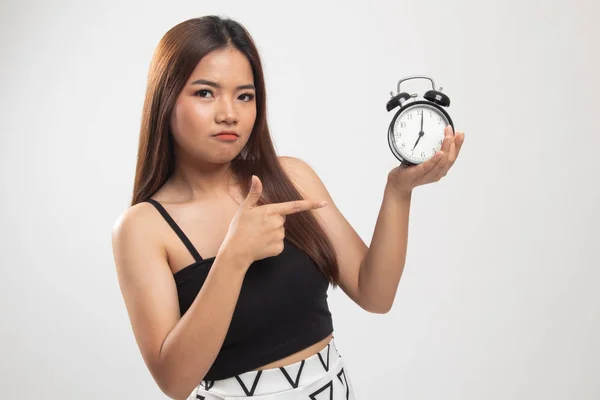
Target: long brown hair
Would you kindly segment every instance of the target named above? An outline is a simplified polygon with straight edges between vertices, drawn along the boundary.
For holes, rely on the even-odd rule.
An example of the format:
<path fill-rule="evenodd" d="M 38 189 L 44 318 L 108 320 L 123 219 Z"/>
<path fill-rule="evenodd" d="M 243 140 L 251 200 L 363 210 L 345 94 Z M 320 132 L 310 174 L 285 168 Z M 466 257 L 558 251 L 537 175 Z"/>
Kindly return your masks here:
<path fill-rule="evenodd" d="M 266 118 L 266 97 L 263 71 L 258 51 L 248 31 L 238 22 L 216 16 L 206 16 L 182 22 L 170 29 L 159 42 L 151 61 L 142 116 L 135 178 L 131 205 L 146 201 L 166 182 L 173 172 L 175 164 L 173 142 L 170 130 L 169 120 L 177 98 L 196 66 L 205 55 L 216 50 L 232 47 L 243 53 L 251 64 L 254 77 L 257 113 L 255 123 L 247 144 L 231 163 L 232 171 L 242 186 L 242 191 L 247 195 L 253 175 L 257 175 L 262 182 L 263 190 L 259 205 L 303 199 L 301 195 L 282 169 L 273 145 Z M 285 223 L 286 239 L 310 255 L 335 289 L 339 282 L 339 271 L 335 250 L 322 228 L 311 212 L 288 215 Z"/>

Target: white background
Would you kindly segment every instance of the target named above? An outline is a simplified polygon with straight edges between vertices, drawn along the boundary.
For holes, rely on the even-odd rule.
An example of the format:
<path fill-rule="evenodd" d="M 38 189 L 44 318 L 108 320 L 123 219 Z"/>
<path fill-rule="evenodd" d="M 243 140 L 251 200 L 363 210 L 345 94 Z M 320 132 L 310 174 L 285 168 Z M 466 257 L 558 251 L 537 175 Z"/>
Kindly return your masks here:
<path fill-rule="evenodd" d="M 600 216 L 598 109 L 600 105 L 598 4 L 591 0 L 565 1 L 339 1 L 266 2 L 256 1 L 3 1 L 0 6 L 0 164 L 1 170 L 0 397 L 7 399 L 165 399 L 150 376 L 136 346 L 116 278 L 110 239 L 111 226 L 130 203 L 146 75 L 153 50 L 166 30 L 183 20 L 211 13 L 234 18 L 249 28 L 263 57 L 268 93 L 268 118 L 279 154 L 303 158 L 319 173 L 340 209 L 368 245 L 371 239 L 388 171 L 398 164 L 387 146 L 386 131 L 392 116 L 384 107 L 399 79 L 412 74 L 430 75 L 451 99 L 450 115 L 467 138 L 461 156 L 447 177 L 438 183 L 417 188 L 413 197 L 407 262 L 393 309 L 386 315 L 366 314 L 339 290 L 329 291 L 338 347 L 348 363 L 358 399 L 599 399 L 600 395 L 600 266 L 598 251 Z M 422 94 L 428 87 L 428 81 L 413 81 L 405 89 Z"/>

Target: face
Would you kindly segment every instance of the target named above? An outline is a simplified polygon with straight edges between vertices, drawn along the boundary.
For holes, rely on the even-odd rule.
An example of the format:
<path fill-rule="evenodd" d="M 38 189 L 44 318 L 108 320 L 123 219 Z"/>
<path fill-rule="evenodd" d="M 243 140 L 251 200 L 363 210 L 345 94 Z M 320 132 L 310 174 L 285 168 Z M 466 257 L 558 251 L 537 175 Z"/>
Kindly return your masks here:
<path fill-rule="evenodd" d="M 256 106 L 253 74 L 250 63 L 242 53 L 235 49 L 226 49 L 212 52 L 205 56 L 197 65 L 177 99 L 171 118 L 171 131 L 173 135 L 177 154 L 210 163 L 227 163 L 236 157 L 247 143 L 256 119 Z M 233 132 L 238 136 L 217 136 L 218 133 L 225 131 Z"/>

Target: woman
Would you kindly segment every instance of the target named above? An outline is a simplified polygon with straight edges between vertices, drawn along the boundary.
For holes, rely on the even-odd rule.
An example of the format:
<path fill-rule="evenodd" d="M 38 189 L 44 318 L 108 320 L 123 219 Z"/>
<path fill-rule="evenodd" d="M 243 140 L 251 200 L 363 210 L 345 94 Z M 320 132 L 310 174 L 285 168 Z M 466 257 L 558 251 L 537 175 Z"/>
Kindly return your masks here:
<path fill-rule="evenodd" d="M 265 84 L 259 55 L 250 35 L 238 22 L 213 16 L 184 21 L 167 32 L 160 42 L 151 63 L 142 121 L 132 206 L 119 217 L 113 229 L 113 249 L 119 282 L 134 333 L 144 361 L 163 393 L 174 399 L 226 399 L 251 396 L 262 399 L 354 399 L 349 373 L 334 343 L 332 318 L 327 305 L 327 288 L 338 286 L 363 309 L 375 313 L 386 313 L 392 305 L 405 260 L 410 199 L 413 187 L 441 179 L 455 160 L 465 135 L 448 132 L 442 150 L 432 161 L 410 168 L 396 168 L 389 173 L 382 207 L 370 250 L 337 209 L 320 179 L 308 165 L 298 158 L 276 156 L 266 120 Z"/>

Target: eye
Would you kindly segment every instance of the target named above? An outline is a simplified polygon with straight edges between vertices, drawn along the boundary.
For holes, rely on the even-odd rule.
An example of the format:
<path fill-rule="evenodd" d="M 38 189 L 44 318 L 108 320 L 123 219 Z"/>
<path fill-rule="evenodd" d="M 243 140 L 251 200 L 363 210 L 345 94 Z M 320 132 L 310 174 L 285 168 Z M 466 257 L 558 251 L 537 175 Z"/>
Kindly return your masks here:
<path fill-rule="evenodd" d="M 196 96 L 203 97 L 205 97 L 204 94 L 209 93 L 212 95 L 212 92 L 210 90 L 206 89 L 202 89 L 197 91 L 193 94 Z"/>
<path fill-rule="evenodd" d="M 247 96 L 247 98 L 246 102 L 249 102 L 255 99 L 255 95 L 251 93 L 245 93 L 240 96 L 240 97 L 245 96 Z"/>

